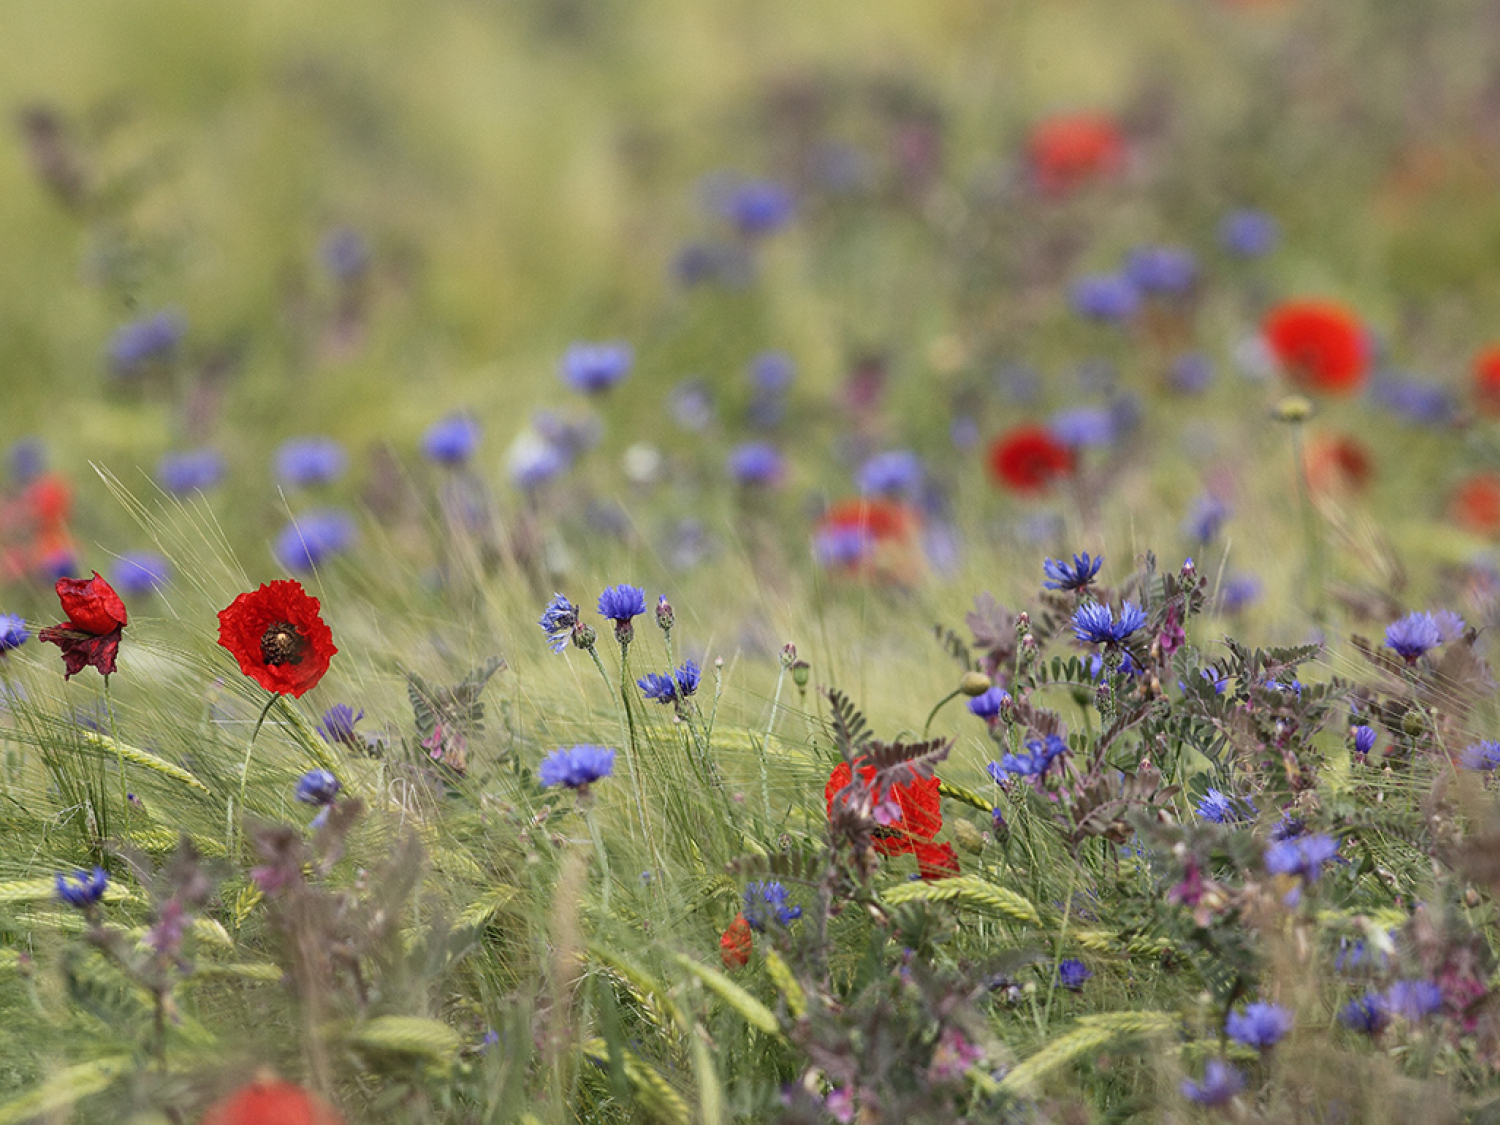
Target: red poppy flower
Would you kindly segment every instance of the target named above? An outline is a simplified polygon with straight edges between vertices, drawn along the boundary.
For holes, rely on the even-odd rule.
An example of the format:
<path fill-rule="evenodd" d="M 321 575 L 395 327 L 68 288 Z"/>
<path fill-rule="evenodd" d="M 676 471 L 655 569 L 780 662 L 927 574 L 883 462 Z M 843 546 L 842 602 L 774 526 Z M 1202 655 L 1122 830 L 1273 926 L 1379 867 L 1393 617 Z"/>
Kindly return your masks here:
<path fill-rule="evenodd" d="M 332 1107 L 299 1086 L 271 1078 L 254 1081 L 215 1103 L 207 1111 L 199 1125 L 343 1125 L 342 1119 Z"/>
<path fill-rule="evenodd" d="M 915 845 L 914 850 L 921 878 L 928 881 L 957 876 L 960 872 L 958 858 L 951 844 L 946 843 L 939 845 L 928 842 L 920 842 Z"/>
<path fill-rule="evenodd" d="M 38 635 L 39 641 L 59 645 L 65 665 L 65 680 L 89 666 L 93 666 L 106 677 L 116 671 L 116 657 L 127 615 L 123 602 L 106 580 L 95 571 L 91 580 L 59 578 L 54 586 L 62 607 L 69 619 L 67 623 L 43 629 Z"/>
<path fill-rule="evenodd" d="M 1263 324 L 1263 334 L 1267 344 L 1291 383 L 1301 389 L 1336 394 L 1351 393 L 1362 384 L 1369 364 L 1368 347 L 1364 330 L 1358 318 L 1343 306 L 1327 301 L 1306 300 L 1285 302 L 1270 311 Z"/>
<path fill-rule="evenodd" d="M 921 526 L 920 514 L 911 505 L 879 498 L 859 498 L 841 501 L 830 506 L 818 522 L 813 541 L 816 554 L 824 565 L 847 572 L 885 577 L 900 582 L 912 582 L 920 571 L 920 556 L 918 536 Z"/>
<path fill-rule="evenodd" d="M 1369 483 L 1374 466 L 1372 457 L 1364 445 L 1348 435 L 1316 435 L 1308 443 L 1304 451 L 1304 467 L 1309 488 L 1318 493 L 1359 491 Z"/>
<path fill-rule="evenodd" d="M 1475 358 L 1473 366 L 1474 399 L 1476 408 L 1480 413 L 1491 416 L 1500 415 L 1500 345 L 1494 345 L 1480 352 Z"/>
<path fill-rule="evenodd" d="M 990 473 L 997 483 L 1023 494 L 1035 494 L 1043 492 L 1057 479 L 1071 474 L 1074 469 L 1074 457 L 1071 450 L 1056 440 L 1045 427 L 1034 424 L 1022 424 L 999 436 L 989 449 L 988 459 Z"/>
<path fill-rule="evenodd" d="M 753 944 L 752 930 L 744 915 L 740 914 L 723 933 L 720 940 L 722 962 L 728 968 L 739 968 L 745 966 L 749 960 Z"/>
<path fill-rule="evenodd" d="M 922 841 L 931 841 L 941 829 L 942 821 L 938 778 L 930 777 L 892 785 L 886 793 L 875 795 L 876 807 L 886 815 L 876 815 L 881 825 L 874 842 L 875 850 L 884 857 L 915 852 Z M 835 803 L 851 784 L 853 774 L 849 763 L 840 763 L 832 772 L 825 786 L 825 800 L 830 817 Z M 868 783 L 874 778 L 875 768 L 869 765 L 860 765 L 860 775 Z"/>
<path fill-rule="evenodd" d="M 1466 478 L 1458 484 L 1450 500 L 1449 513 L 1451 519 L 1466 530 L 1480 536 L 1494 536 L 1500 533 L 1500 477 L 1490 473 L 1479 473 Z"/>
<path fill-rule="evenodd" d="M 1085 112 L 1048 118 L 1035 126 L 1028 141 L 1029 160 L 1039 187 L 1048 194 L 1063 194 L 1080 186 L 1089 179 L 1116 173 L 1123 166 L 1125 150 L 1123 138 L 1114 122 L 1102 114 Z"/>
<path fill-rule="evenodd" d="M 320 603 L 295 580 L 279 580 L 238 596 L 231 605 L 217 614 L 220 624 L 219 643 L 237 658 L 242 672 L 269 691 L 300 697 L 320 681 L 338 650 L 332 643 L 332 634 L 320 615 Z"/>

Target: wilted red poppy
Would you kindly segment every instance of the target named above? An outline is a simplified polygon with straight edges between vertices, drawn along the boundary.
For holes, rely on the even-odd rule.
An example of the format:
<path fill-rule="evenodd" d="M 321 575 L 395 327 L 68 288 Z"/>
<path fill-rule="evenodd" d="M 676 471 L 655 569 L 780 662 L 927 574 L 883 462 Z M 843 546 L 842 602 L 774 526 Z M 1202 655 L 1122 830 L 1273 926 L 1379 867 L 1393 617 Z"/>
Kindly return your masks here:
<path fill-rule="evenodd" d="M 1494 536 L 1500 533 L 1500 476 L 1490 473 L 1478 473 L 1462 480 L 1455 489 L 1449 502 L 1449 514 L 1451 519 L 1466 530 L 1481 536 Z"/>
<path fill-rule="evenodd" d="M 1048 194 L 1061 194 L 1072 190 L 1092 178 L 1114 174 L 1122 167 L 1124 160 L 1124 141 L 1115 123 L 1109 117 L 1096 113 L 1085 112 L 1052 117 L 1040 122 L 1034 128 L 1028 142 L 1028 155 L 1033 173 L 1040 188 Z"/>
<path fill-rule="evenodd" d="M 1373 472 L 1373 459 L 1366 447 L 1351 436 L 1340 434 L 1322 434 L 1311 437 L 1304 450 L 1304 468 L 1309 488 L 1315 492 L 1359 491 L 1367 485 Z"/>
<path fill-rule="evenodd" d="M 880 855 L 889 856 L 912 853 L 924 842 L 930 842 L 942 828 L 942 820 L 938 778 L 928 777 L 892 785 L 885 793 L 875 795 L 873 812 L 880 824 L 873 846 Z M 825 801 L 830 817 L 835 803 L 851 784 L 853 773 L 848 763 L 840 763 L 832 772 L 825 786 Z M 860 765 L 860 774 L 867 784 L 875 777 L 875 768 L 870 765 Z"/>
<path fill-rule="evenodd" d="M 745 966 L 749 960 L 753 944 L 752 930 L 744 915 L 740 914 L 723 933 L 720 940 L 721 956 L 724 965 L 729 968 L 739 968 Z"/>
<path fill-rule="evenodd" d="M 328 670 L 332 656 L 338 652 L 329 629 L 320 616 L 320 603 L 295 580 L 279 580 L 242 594 L 217 615 L 220 623 L 219 644 L 236 656 L 242 672 L 269 691 L 299 697 L 315 686 Z"/>
<path fill-rule="evenodd" d="M 38 635 L 39 641 L 59 645 L 65 665 L 65 680 L 89 666 L 93 666 L 106 677 L 116 671 L 116 657 L 127 615 L 123 602 L 107 581 L 95 571 L 91 580 L 58 578 L 55 588 L 63 610 L 69 619 L 67 623 L 43 629 Z"/>
<path fill-rule="evenodd" d="M 988 455 L 989 470 L 996 482 L 1019 493 L 1032 494 L 1043 492 L 1057 479 L 1071 474 L 1074 469 L 1074 455 L 1068 447 L 1060 443 L 1044 426 L 1023 423 L 1002 434 L 991 446 Z"/>
<path fill-rule="evenodd" d="M 1494 345 L 1483 350 L 1475 358 L 1473 366 L 1474 399 L 1476 409 L 1481 413 L 1487 415 L 1500 415 L 1500 345 Z"/>
<path fill-rule="evenodd" d="M 1369 365 L 1368 343 L 1360 321 L 1351 311 L 1333 302 L 1316 300 L 1288 301 L 1271 310 L 1263 324 L 1263 337 L 1289 381 L 1300 389 L 1336 394 L 1351 393 L 1362 384 Z"/>
<path fill-rule="evenodd" d="M 960 870 L 958 858 L 951 844 L 945 843 L 940 845 L 928 842 L 918 842 L 914 848 L 919 873 L 922 879 L 931 881 L 960 875 Z"/>
<path fill-rule="evenodd" d="M 199 1125 L 343 1125 L 342 1119 L 334 1109 L 314 1095 L 296 1085 L 271 1078 L 254 1081 L 215 1103 L 207 1111 Z"/>

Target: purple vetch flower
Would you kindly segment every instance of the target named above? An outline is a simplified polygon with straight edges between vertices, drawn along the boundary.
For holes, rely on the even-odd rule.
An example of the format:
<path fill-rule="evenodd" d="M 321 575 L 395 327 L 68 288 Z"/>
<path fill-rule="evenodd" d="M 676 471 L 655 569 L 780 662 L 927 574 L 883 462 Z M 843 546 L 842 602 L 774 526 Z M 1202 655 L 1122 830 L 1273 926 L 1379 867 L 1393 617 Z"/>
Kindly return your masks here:
<path fill-rule="evenodd" d="M 1071 617 L 1076 639 L 1086 643 L 1100 644 L 1112 647 L 1120 645 L 1145 624 L 1146 615 L 1134 602 L 1123 602 L 1117 619 L 1107 605 L 1091 602 L 1080 607 Z"/>
<path fill-rule="evenodd" d="M 1437 622 L 1430 613 L 1414 612 L 1388 626 L 1385 635 L 1384 646 L 1392 649 L 1405 659 L 1408 664 L 1412 664 L 1427 652 L 1443 643 L 1442 635 Z"/>
<path fill-rule="evenodd" d="M 1082 961 L 1075 958 L 1068 958 L 1060 962 L 1057 967 L 1058 983 L 1065 989 L 1075 992 L 1081 991 L 1084 984 L 1093 974 Z"/>
<path fill-rule="evenodd" d="M 96 866 L 90 873 L 78 869 L 71 878 L 60 872 L 55 877 L 56 896 L 62 902 L 80 909 L 85 909 L 94 905 L 102 898 L 108 882 L 108 875 L 103 868 Z"/>
<path fill-rule="evenodd" d="M 1242 1074 L 1231 1064 L 1219 1058 L 1210 1058 L 1205 1065 L 1204 1076 L 1201 1083 L 1186 1079 L 1182 1083 L 1180 1089 L 1184 1098 L 1197 1104 L 1208 1107 L 1220 1107 L 1226 1105 L 1244 1088 L 1245 1080 Z"/>
<path fill-rule="evenodd" d="M 544 787 L 560 786 L 586 791 L 592 783 L 611 774 L 616 753 L 614 749 L 591 745 L 576 745 L 569 748 L 559 748 L 543 760 L 538 769 L 538 778 Z"/>
<path fill-rule="evenodd" d="M 455 414 L 436 422 L 425 431 L 422 441 L 422 453 L 428 460 L 441 465 L 454 466 L 465 462 L 474 454 L 480 439 L 480 429 L 477 421 L 465 415 Z"/>
<path fill-rule="evenodd" d="M 214 449 L 205 447 L 186 451 L 169 453 L 162 456 L 156 467 L 156 480 L 165 491 L 178 496 L 211 488 L 220 483 L 226 473 L 223 457 Z"/>
<path fill-rule="evenodd" d="M 1231 1039 L 1263 1051 L 1275 1045 L 1292 1028 L 1292 1014 L 1286 1009 L 1273 1003 L 1257 1002 L 1249 1005 L 1244 1012 L 1230 1012 L 1226 1019 L 1225 1032 Z"/>

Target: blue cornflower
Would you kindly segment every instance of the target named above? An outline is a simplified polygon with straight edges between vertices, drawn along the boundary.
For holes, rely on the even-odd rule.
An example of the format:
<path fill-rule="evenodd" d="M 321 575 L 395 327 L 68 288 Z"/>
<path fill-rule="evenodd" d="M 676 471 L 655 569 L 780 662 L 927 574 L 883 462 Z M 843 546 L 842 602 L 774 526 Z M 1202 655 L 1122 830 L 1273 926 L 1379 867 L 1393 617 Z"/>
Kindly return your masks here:
<path fill-rule="evenodd" d="M 512 482 L 523 491 L 531 492 L 569 469 L 571 459 L 567 452 L 554 442 L 534 432 L 522 433 L 512 444 L 507 455 L 507 466 Z"/>
<path fill-rule="evenodd" d="M 1384 972 L 1389 964 L 1389 955 L 1378 949 L 1371 949 L 1364 940 L 1357 940 L 1351 943 L 1347 938 L 1340 938 L 1340 952 L 1335 957 L 1334 967 L 1336 971 L 1350 974 L 1367 971 L 1374 972 Z"/>
<path fill-rule="evenodd" d="M 1264 858 L 1267 870 L 1273 874 L 1290 874 L 1299 876 L 1306 882 L 1310 883 L 1316 880 L 1324 864 L 1335 858 L 1339 849 L 1339 841 L 1324 833 L 1279 840 L 1266 849 Z"/>
<path fill-rule="evenodd" d="M 46 447 L 40 438 L 27 437 L 16 440 L 6 451 L 5 457 L 10 475 L 15 484 L 24 486 L 40 476 L 45 471 L 47 460 Z"/>
<path fill-rule="evenodd" d="M 1218 593 L 1217 601 L 1219 609 L 1225 613 L 1238 613 L 1252 604 L 1260 597 L 1262 585 L 1258 578 L 1252 575 L 1235 575 L 1226 580 Z"/>
<path fill-rule="evenodd" d="M 1206 494 L 1196 499 L 1191 510 L 1183 522 L 1182 527 L 1185 534 L 1196 542 L 1202 544 L 1207 544 L 1215 538 L 1230 513 L 1228 506 L 1214 496 Z"/>
<path fill-rule="evenodd" d="M 138 374 L 153 364 L 170 362 L 185 332 L 185 325 L 180 314 L 174 311 L 163 311 L 122 326 L 112 336 L 107 347 L 109 362 L 115 374 L 126 377 Z"/>
<path fill-rule="evenodd" d="M 863 494 L 893 496 L 909 495 L 921 488 L 924 472 L 920 458 L 912 450 L 902 449 L 878 454 L 865 461 L 856 475 L 856 485 Z"/>
<path fill-rule="evenodd" d="M 111 576 L 111 582 L 117 592 L 126 597 L 144 596 L 167 584 L 170 574 L 170 568 L 166 559 L 157 554 L 141 552 L 122 555 Z"/>
<path fill-rule="evenodd" d="M 718 178 L 708 185 L 709 204 L 718 214 L 732 224 L 745 237 L 759 237 L 773 233 L 791 220 L 796 210 L 795 198 L 789 189 L 777 182 L 763 179 Z"/>
<path fill-rule="evenodd" d="M 714 419 L 714 402 L 711 390 L 702 379 L 693 378 L 677 383 L 669 394 L 667 401 L 669 412 L 678 426 L 690 432 L 699 432 L 708 426 Z"/>
<path fill-rule="evenodd" d="M 1443 643 L 1451 643 L 1460 639 L 1467 629 L 1467 624 L 1462 616 L 1452 610 L 1442 609 L 1433 611 L 1430 614 L 1438 628 L 1438 633 Z"/>
<path fill-rule="evenodd" d="M 1442 637 L 1438 624 L 1431 614 L 1423 612 L 1414 612 L 1388 626 L 1385 635 L 1385 646 L 1394 650 L 1410 664 L 1414 662 L 1428 651 L 1442 644 Z"/>
<path fill-rule="evenodd" d="M 784 463 L 781 453 L 769 442 L 748 442 L 731 449 L 726 461 L 727 470 L 737 484 L 748 487 L 756 486 L 769 487 L 779 482 L 784 472 Z"/>
<path fill-rule="evenodd" d="M 603 343 L 575 343 L 568 348 L 560 363 L 560 375 L 568 386 L 581 393 L 593 395 L 608 391 L 626 376 L 632 367 L 634 358 L 633 349 L 624 342 L 607 342 Z"/>
<path fill-rule="evenodd" d="M 344 473 L 347 463 L 347 455 L 342 445 L 330 437 L 320 436 L 308 436 L 286 440 L 277 450 L 274 463 L 276 477 L 282 485 L 304 487 L 326 484 L 338 479 Z"/>
<path fill-rule="evenodd" d="M 1198 270 L 1196 261 L 1190 252 L 1180 247 L 1162 246 L 1144 246 L 1131 251 L 1125 265 L 1125 275 L 1144 293 L 1163 296 L 1178 296 L 1187 293 L 1196 282 Z"/>
<path fill-rule="evenodd" d="M 646 612 L 644 588 L 622 584 L 605 589 L 599 597 L 597 609 L 601 616 L 614 621 L 617 625 L 628 622 L 633 618 Z"/>
<path fill-rule="evenodd" d="M 1243 1075 L 1231 1064 L 1219 1058 L 1210 1058 L 1205 1065 L 1204 1077 L 1201 1083 L 1186 1079 L 1181 1083 L 1180 1090 L 1185 1099 L 1206 1107 L 1218 1107 L 1226 1105 L 1243 1089 L 1245 1082 Z"/>
<path fill-rule="evenodd" d="M 873 542 L 867 531 L 859 527 L 830 527 L 820 529 L 815 535 L 813 544 L 815 556 L 820 565 L 827 567 L 852 567 L 862 561 L 871 548 Z"/>
<path fill-rule="evenodd" d="M 1057 758 L 1068 752 L 1068 746 L 1058 735 L 1046 735 L 1045 740 L 1030 740 L 1025 744 L 1026 752 L 1020 754 L 1006 753 L 1000 763 L 989 762 L 987 769 L 992 779 L 999 783 L 1006 780 L 1006 775 L 1012 775 L 1042 777 Z"/>
<path fill-rule="evenodd" d="M 101 899 L 108 883 L 108 875 L 104 869 L 96 866 L 91 873 L 80 869 L 70 878 L 61 873 L 57 874 L 55 879 L 56 893 L 59 900 L 67 904 L 81 909 L 91 907 Z"/>
<path fill-rule="evenodd" d="M 1385 375 L 1372 381 L 1370 393 L 1375 400 L 1400 418 L 1412 424 L 1441 427 L 1450 424 L 1459 415 L 1459 404 L 1453 395 L 1443 387 L 1420 379 L 1406 379 Z"/>
<path fill-rule="evenodd" d="M 1072 449 L 1109 445 L 1116 437 L 1117 423 L 1115 413 L 1109 408 L 1094 406 L 1081 406 L 1058 411 L 1047 421 L 1047 430 L 1060 443 Z"/>
<path fill-rule="evenodd" d="M 1388 988 L 1383 998 L 1385 1006 L 1389 1012 L 1401 1016 L 1411 1022 L 1416 1022 L 1439 1011 L 1444 1003 L 1440 987 L 1432 981 L 1419 979 L 1413 980 L 1396 980 Z"/>
<path fill-rule="evenodd" d="M 295 799 L 302 803 L 319 806 L 327 806 L 333 803 L 342 787 L 340 781 L 328 770 L 319 768 L 307 772 L 298 780 L 295 790 Z"/>
<path fill-rule="evenodd" d="M 326 270 L 336 280 L 347 283 L 358 279 L 367 270 L 370 258 L 369 246 L 363 236 L 356 230 L 346 227 L 339 227 L 329 231 L 324 237 L 319 248 L 319 255 Z"/>
<path fill-rule="evenodd" d="M 1079 277 L 1071 286 L 1070 297 L 1073 308 L 1080 315 L 1088 319 L 1104 322 L 1128 321 L 1138 313 L 1141 301 L 1140 294 L 1134 283 L 1126 276 L 1114 274 L 1098 274 Z"/>
<path fill-rule="evenodd" d="M 1074 554 L 1071 565 L 1064 561 L 1047 558 L 1043 564 L 1044 573 L 1050 581 L 1044 582 L 1044 588 L 1053 590 L 1072 591 L 1081 590 L 1089 586 L 1094 580 L 1102 566 L 1104 560 L 1102 556 L 1091 558 L 1088 552 Z"/>
<path fill-rule="evenodd" d="M 1459 760 L 1461 765 L 1471 770 L 1490 771 L 1500 766 L 1500 743 L 1487 740 L 1482 740 L 1467 747 L 1461 754 Z"/>
<path fill-rule="evenodd" d="M 781 352 L 770 351 L 758 355 L 751 360 L 748 369 L 751 381 L 757 392 L 769 395 L 782 395 L 789 389 L 795 377 L 795 364 L 791 357 Z"/>
<path fill-rule="evenodd" d="M 1107 605 L 1090 602 L 1078 608 L 1072 616 L 1072 623 L 1077 639 L 1084 642 L 1114 646 L 1122 645 L 1135 632 L 1145 624 L 1146 614 L 1134 603 L 1128 601 L 1122 604 L 1117 620 Z"/>
<path fill-rule="evenodd" d="M 1074 958 L 1069 958 L 1061 961 L 1057 967 L 1058 983 L 1067 990 L 1076 992 L 1081 990 L 1084 984 L 1093 974 L 1081 960 Z"/>
<path fill-rule="evenodd" d="M 1231 254 L 1246 258 L 1263 256 L 1274 248 L 1279 236 L 1279 230 L 1276 221 L 1264 212 L 1251 209 L 1240 209 L 1229 213 L 1220 222 L 1218 231 L 1220 244 Z"/>
<path fill-rule="evenodd" d="M 1205 390 L 1212 379 L 1213 373 L 1212 363 L 1208 356 L 1197 352 L 1183 353 L 1175 358 L 1169 368 L 1168 379 L 1173 389 L 1183 394 L 1197 394 Z"/>
<path fill-rule="evenodd" d="M 1367 725 L 1360 724 L 1353 727 L 1350 732 L 1352 737 L 1354 753 L 1362 760 L 1372 751 L 1377 740 L 1377 732 Z"/>
<path fill-rule="evenodd" d="M 998 719 L 1004 707 L 1011 699 L 1009 693 L 997 686 L 992 686 L 983 693 L 967 700 L 967 707 L 973 714 L 990 722 Z"/>
<path fill-rule="evenodd" d="M 677 698 L 677 685 L 672 676 L 658 673 L 650 673 L 636 681 L 646 697 L 661 704 L 667 704 L 675 702 Z"/>
<path fill-rule="evenodd" d="M 357 747 L 358 741 L 354 727 L 364 716 L 364 710 L 356 712 L 347 704 L 340 703 L 332 706 L 325 711 L 317 727 L 318 733 L 328 743 Z"/>
<path fill-rule="evenodd" d="M 320 509 L 303 513 L 285 526 L 277 537 L 273 551 L 278 562 L 288 571 L 301 572 L 313 570 L 350 548 L 356 537 L 356 526 L 352 515 L 340 509 Z"/>
<path fill-rule="evenodd" d="M 17 615 L 11 614 L 0 614 L 0 654 L 16 649 L 25 643 L 31 635 L 24 619 Z"/>
<path fill-rule="evenodd" d="M 561 748 L 546 757 L 539 766 L 538 777 L 544 787 L 560 785 L 584 791 L 593 782 L 608 776 L 612 771 L 615 755 L 614 749 L 591 745 L 577 745 L 570 748 Z"/>
<path fill-rule="evenodd" d="M 555 653 L 561 653 L 567 645 L 579 620 L 579 607 L 573 604 L 562 593 L 555 593 L 552 599 L 545 608 L 539 624 L 548 635 L 551 650 Z"/>
<path fill-rule="evenodd" d="M 786 887 L 778 881 L 766 881 L 749 883 L 744 892 L 742 914 L 752 929 L 764 933 L 773 917 L 779 925 L 785 926 L 803 915 L 801 907 L 787 905 L 789 893 Z"/>
<path fill-rule="evenodd" d="M 1364 997 L 1350 1001 L 1339 1012 L 1339 1021 L 1352 1030 L 1368 1035 L 1376 1035 L 1390 1023 L 1390 1015 L 1383 997 L 1376 993 L 1367 993 Z"/>
<path fill-rule="evenodd" d="M 1247 812 L 1244 806 L 1248 806 L 1250 811 L 1254 811 L 1254 805 L 1246 798 L 1241 798 L 1228 795 L 1214 788 L 1209 788 L 1196 806 L 1196 811 L 1201 818 L 1216 823 L 1231 823 L 1245 819 Z"/>
<path fill-rule="evenodd" d="M 1306 824 L 1301 819 L 1286 813 L 1271 830 L 1268 838 L 1274 842 L 1278 842 L 1295 839 L 1302 836 L 1306 830 Z"/>
<path fill-rule="evenodd" d="M 1204 668 L 1200 670 L 1200 677 L 1210 684 L 1215 694 L 1222 696 L 1227 688 L 1229 680 L 1227 673 L 1221 673 L 1215 668 Z"/>
<path fill-rule="evenodd" d="M 435 463 L 446 465 L 456 465 L 464 463 L 472 456 L 480 440 L 480 427 L 473 418 L 462 415 L 452 415 L 435 423 L 426 430 L 422 440 L 422 451 L 424 456 Z"/>
<path fill-rule="evenodd" d="M 211 488 L 219 483 L 225 475 L 224 458 L 215 450 L 208 447 L 165 454 L 156 465 L 156 480 L 164 490 L 175 495 L 181 495 Z"/>
<path fill-rule="evenodd" d="M 678 694 L 684 698 L 689 697 L 696 693 L 701 681 L 701 671 L 698 665 L 693 660 L 687 660 L 675 670 L 675 677 Z"/>
<path fill-rule="evenodd" d="M 1279 1005 L 1257 1001 L 1249 1005 L 1243 1013 L 1231 1012 L 1226 1019 L 1225 1032 L 1231 1039 L 1263 1051 L 1274 1045 L 1292 1028 L 1292 1013 Z"/>

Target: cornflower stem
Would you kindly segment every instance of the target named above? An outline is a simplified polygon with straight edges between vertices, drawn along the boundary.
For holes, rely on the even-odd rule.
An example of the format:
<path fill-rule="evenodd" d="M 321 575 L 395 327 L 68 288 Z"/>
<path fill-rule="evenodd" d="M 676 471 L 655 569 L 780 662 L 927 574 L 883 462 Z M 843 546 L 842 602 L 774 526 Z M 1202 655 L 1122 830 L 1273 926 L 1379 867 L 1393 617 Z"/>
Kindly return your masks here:
<path fill-rule="evenodd" d="M 626 646 L 622 644 L 621 688 L 618 697 L 615 693 L 615 686 L 597 651 L 597 646 L 590 646 L 587 650 L 616 704 L 627 768 L 644 839 L 651 840 L 646 818 L 641 783 L 636 770 L 633 748 L 634 742 L 634 728 L 628 717 L 628 712 L 623 709 L 626 699 L 624 684 L 628 682 L 624 659 Z"/>
<path fill-rule="evenodd" d="M 585 818 L 595 850 L 601 866 L 602 882 L 602 910 L 606 916 L 610 912 L 612 877 L 608 858 L 600 830 L 589 799 L 580 794 L 579 809 Z"/>
<path fill-rule="evenodd" d="M 923 728 L 923 738 L 927 736 L 933 721 L 940 710 L 963 692 L 961 688 L 956 688 L 937 702 L 929 713 Z"/>
<path fill-rule="evenodd" d="M 1038 1030 L 1045 1033 L 1050 1021 L 1050 1016 L 1059 978 L 1058 967 L 1063 946 L 1069 928 L 1072 900 L 1077 872 L 1077 866 L 1072 864 L 1067 893 L 1064 903 L 1064 913 L 1054 946 L 1053 966 L 1050 976 L 1047 996 Z"/>
<path fill-rule="evenodd" d="M 1291 424 L 1291 444 L 1294 470 L 1302 519 L 1304 544 L 1306 555 L 1306 579 L 1313 620 L 1320 623 L 1324 620 L 1322 540 L 1306 474 L 1303 439 L 1303 423 L 1299 421 Z"/>
<path fill-rule="evenodd" d="M 779 710 L 779 704 L 786 675 L 786 667 L 779 667 L 770 713 L 763 736 L 757 746 L 759 760 L 765 822 L 769 826 L 772 818 L 769 793 L 769 781 L 767 751 Z"/>
<path fill-rule="evenodd" d="M 123 751 L 118 735 L 115 714 L 112 704 L 108 676 L 105 676 L 103 690 L 105 707 L 110 729 L 110 737 L 116 751 L 120 782 L 122 824 L 128 821 L 129 799 Z"/>

